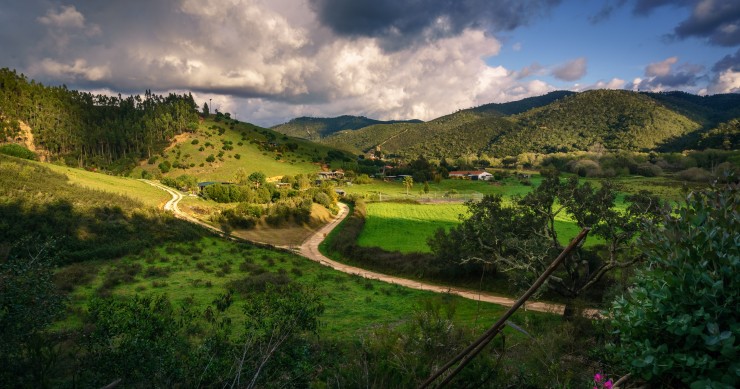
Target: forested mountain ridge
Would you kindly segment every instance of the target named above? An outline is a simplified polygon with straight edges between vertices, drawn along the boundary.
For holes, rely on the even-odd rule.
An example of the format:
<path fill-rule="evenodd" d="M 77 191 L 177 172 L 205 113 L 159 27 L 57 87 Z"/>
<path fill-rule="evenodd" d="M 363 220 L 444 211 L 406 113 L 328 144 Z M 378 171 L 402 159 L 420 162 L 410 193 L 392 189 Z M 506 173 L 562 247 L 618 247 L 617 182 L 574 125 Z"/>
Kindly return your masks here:
<path fill-rule="evenodd" d="M 561 91 L 512 103 L 491 104 L 460 111 L 425 123 L 377 125 L 351 131 L 341 131 L 320 141 L 353 152 L 366 152 L 380 145 L 384 154 L 412 158 L 422 155 L 428 158 L 451 158 L 484 154 L 497 157 L 517 155 L 524 152 L 549 153 L 587 150 L 594 146 L 602 146 L 608 149 L 639 151 L 659 150 L 664 151 L 678 151 L 686 149 L 710 147 L 719 141 L 706 142 L 707 134 L 716 133 L 715 128 L 722 125 L 722 133 L 734 128 L 732 118 L 740 117 L 740 94 L 728 94 L 702 97 L 680 92 L 674 93 L 640 93 L 622 90 L 593 90 L 579 93 Z M 731 139 L 723 144 L 733 144 Z"/>
<path fill-rule="evenodd" d="M 68 89 L 64 86 L 46 86 L 28 79 L 22 75 L 3 67 L 0 71 L 0 141 L 17 139 L 20 135 L 22 122 L 31 127 L 36 145 L 44 148 L 52 158 L 65 160 L 67 164 L 104 167 L 113 171 L 124 171 L 132 167 L 141 159 L 162 151 L 176 135 L 186 131 L 193 131 L 198 124 L 197 106 L 190 94 L 159 96 L 147 91 L 144 96 L 117 96 L 97 95 Z"/>
<path fill-rule="evenodd" d="M 422 121 L 418 120 L 396 121 L 384 121 L 372 119 L 362 116 L 358 116 L 342 115 L 342 116 L 330 118 L 306 117 L 300 117 L 293 119 L 286 123 L 271 127 L 271 129 L 290 136 L 303 138 L 314 141 L 318 141 L 321 139 L 343 130 L 354 130 L 374 125 L 383 124 L 406 123 L 418 123 Z"/>

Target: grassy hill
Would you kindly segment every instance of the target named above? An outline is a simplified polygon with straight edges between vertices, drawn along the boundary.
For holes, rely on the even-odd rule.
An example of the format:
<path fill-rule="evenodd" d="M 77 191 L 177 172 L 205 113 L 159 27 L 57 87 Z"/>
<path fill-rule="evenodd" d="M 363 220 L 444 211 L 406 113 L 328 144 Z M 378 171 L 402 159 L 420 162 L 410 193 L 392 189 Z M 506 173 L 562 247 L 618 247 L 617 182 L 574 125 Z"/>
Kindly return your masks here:
<path fill-rule="evenodd" d="M 703 97 L 682 93 L 650 94 L 619 90 L 594 90 L 578 93 L 560 91 L 541 96 L 503 104 L 489 104 L 447 115 L 425 123 L 406 123 L 375 125 L 352 131 L 341 131 L 320 140 L 325 144 L 355 152 L 365 152 L 379 145 L 385 154 L 413 158 L 421 154 L 428 158 L 455 157 L 485 154 L 500 157 L 528 152 L 547 153 L 587 150 L 597 144 L 610 149 L 641 151 L 653 150 L 674 151 L 702 147 L 702 135 L 721 122 L 740 116 L 740 95 L 732 94 Z"/>
<path fill-rule="evenodd" d="M 330 118 L 301 117 L 290 120 L 288 123 L 281 124 L 273 127 L 271 129 L 290 136 L 316 141 L 338 132 L 345 130 L 356 130 L 365 127 L 381 124 L 408 123 L 418 123 L 422 122 L 418 120 L 400 121 L 382 121 L 359 116 L 342 115 L 338 117 Z"/>
<path fill-rule="evenodd" d="M 250 172 L 261 171 L 269 177 L 315 172 L 321 170 L 321 164 L 335 159 L 350 158 L 355 156 L 346 155 L 330 146 L 318 144 L 302 139 L 287 136 L 272 130 L 225 118 L 217 119 L 212 116 L 200 122 L 195 132 L 187 132 L 177 136 L 171 145 L 162 152 L 147 161 L 143 161 L 131 174 L 135 177 L 160 174 L 173 177 L 185 174 L 196 176 L 199 180 L 231 181 L 239 168 Z"/>

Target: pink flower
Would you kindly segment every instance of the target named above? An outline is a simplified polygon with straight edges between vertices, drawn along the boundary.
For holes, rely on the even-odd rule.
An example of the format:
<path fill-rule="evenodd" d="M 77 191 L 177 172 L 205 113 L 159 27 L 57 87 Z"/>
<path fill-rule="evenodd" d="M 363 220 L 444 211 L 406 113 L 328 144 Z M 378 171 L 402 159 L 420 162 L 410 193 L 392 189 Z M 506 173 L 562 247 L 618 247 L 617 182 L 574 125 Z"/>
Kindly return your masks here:
<path fill-rule="evenodd" d="M 594 381 L 597 383 L 602 382 L 600 381 L 604 378 L 603 377 L 600 373 L 596 373 L 594 377 Z"/>
<path fill-rule="evenodd" d="M 604 383 L 604 388 L 609 389 L 611 389 L 613 385 L 611 378 L 609 381 L 608 379 L 608 381 Z"/>

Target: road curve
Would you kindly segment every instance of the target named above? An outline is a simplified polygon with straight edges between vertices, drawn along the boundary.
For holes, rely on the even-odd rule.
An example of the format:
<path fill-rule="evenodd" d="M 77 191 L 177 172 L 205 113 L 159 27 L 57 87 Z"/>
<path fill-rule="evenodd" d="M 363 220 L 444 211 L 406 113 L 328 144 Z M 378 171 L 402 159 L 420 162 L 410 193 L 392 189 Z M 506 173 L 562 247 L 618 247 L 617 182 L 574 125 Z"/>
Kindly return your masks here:
<path fill-rule="evenodd" d="M 319 250 L 319 246 L 328 234 L 348 215 L 349 209 L 345 204 L 339 203 L 340 211 L 333 221 L 326 225 L 303 243 L 298 251 L 300 255 L 344 273 L 357 275 L 367 279 L 377 280 L 414 289 L 442 293 L 449 293 L 473 300 L 486 302 L 506 306 L 511 306 L 515 303 L 514 299 L 468 289 L 436 285 L 375 272 L 341 263 L 330 259 L 322 254 Z M 564 310 L 564 305 L 539 302 L 532 302 L 525 305 L 525 310 L 562 314 Z"/>
<path fill-rule="evenodd" d="M 341 263 L 328 258 L 320 252 L 319 246 L 330 232 L 349 215 L 349 207 L 343 203 L 339 203 L 340 210 L 333 220 L 324 226 L 303 242 L 301 246 L 293 251 L 306 258 L 344 273 L 356 275 L 365 278 L 402 286 L 414 289 L 442 293 L 454 294 L 468 299 L 496 304 L 504 306 L 512 306 L 516 301 L 508 297 L 490 294 L 468 289 L 436 285 L 375 272 Z M 146 183 L 168 192 L 173 197 L 164 206 L 164 210 L 173 212 L 177 217 L 200 225 L 226 236 L 220 229 L 199 220 L 179 210 L 177 204 L 183 197 L 181 193 L 164 185 L 151 181 L 141 179 Z M 524 305 L 524 309 L 528 310 L 558 314 L 564 314 L 564 305 L 541 302 L 529 302 Z M 590 316 L 597 314 L 595 310 L 588 310 L 585 314 Z"/>

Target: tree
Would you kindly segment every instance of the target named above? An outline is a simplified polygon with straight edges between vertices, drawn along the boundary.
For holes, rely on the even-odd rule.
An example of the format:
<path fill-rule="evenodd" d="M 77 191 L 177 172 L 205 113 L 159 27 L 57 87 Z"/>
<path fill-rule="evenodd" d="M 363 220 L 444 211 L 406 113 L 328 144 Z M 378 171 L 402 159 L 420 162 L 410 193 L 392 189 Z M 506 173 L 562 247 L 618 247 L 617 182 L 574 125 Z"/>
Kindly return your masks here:
<path fill-rule="evenodd" d="M 630 242 L 638 231 L 637 222 L 643 217 L 651 217 L 659 211 L 661 202 L 653 196 L 646 193 L 626 197 L 630 204 L 624 213 L 615 209 L 616 187 L 607 181 L 597 190 L 589 184 L 579 185 L 578 178 L 574 177 L 562 182 L 556 172 L 543 172 L 542 184 L 526 195 L 509 204 L 505 203 L 501 196 L 487 195 L 479 202 L 467 202 L 469 217 L 456 227 L 447 232 L 439 231 L 429 243 L 438 262 L 453 260 L 467 267 L 472 263 L 478 263 L 506 273 L 513 282 L 521 287 L 529 286 L 550 264 L 553 258 L 563 249 L 557 234 L 556 223 L 562 213 L 567 212 L 574 218 L 580 227 L 590 227 L 593 234 L 603 237 L 608 243 L 603 251 L 600 246 L 593 250 L 579 249 L 565 260 L 561 269 L 548 279 L 546 286 L 567 299 L 566 316 L 573 315 L 572 302 L 599 282 L 606 273 L 615 269 L 631 266 L 643 258 L 639 254 L 630 252 Z"/>
<path fill-rule="evenodd" d="M 4 254 L 0 247 L 0 366 L 0 386 L 6 387 L 21 386 L 48 386 L 44 381 L 45 371 L 53 360 L 43 361 L 52 354 L 46 348 L 51 347 L 44 332 L 53 321 L 62 315 L 64 308 L 64 300 L 52 282 L 54 258 L 54 242 L 50 241 L 40 244 L 34 244 L 26 237 Z"/>
<path fill-rule="evenodd" d="M 644 231 L 636 241 L 637 248 L 647 256 L 647 263 L 638 273 L 634 285 L 627 295 L 619 297 L 613 302 L 610 313 L 614 339 L 609 348 L 615 361 L 634 374 L 656 385 L 725 388 L 734 388 L 740 384 L 740 361 L 737 356 L 740 345 L 740 326 L 737 309 L 740 304 L 740 243 L 740 190 L 736 183 L 690 194 L 682 206 L 663 212 L 661 220 L 646 221 Z"/>
<path fill-rule="evenodd" d="M 413 186 L 414 182 L 414 181 L 412 177 L 408 176 L 407 176 L 403 178 L 403 183 L 406 189 L 406 193 L 408 197 L 409 191 Z"/>
<path fill-rule="evenodd" d="M 256 187 L 263 186 L 266 182 L 266 176 L 264 173 L 260 172 L 253 172 L 248 176 L 248 180 Z"/>
<path fill-rule="evenodd" d="M 204 102 L 202 109 L 202 113 L 204 117 L 208 117 L 210 113 L 208 104 Z"/>
<path fill-rule="evenodd" d="M 263 386 L 268 382 L 274 384 L 280 381 L 291 381 L 291 370 L 308 374 L 314 370 L 308 363 L 306 353 L 297 352 L 290 356 L 281 358 L 281 354 L 303 349 L 294 342 L 299 342 L 298 335 L 305 332 L 314 333 L 318 330 L 319 323 L 318 319 L 325 309 L 316 291 L 292 284 L 277 287 L 269 284 L 264 292 L 251 294 L 244 305 L 245 325 L 246 332 L 243 341 L 241 355 L 236 364 L 236 374 L 232 382 L 233 386 L 251 388 L 257 386 Z M 281 359 L 285 364 L 279 364 L 271 369 L 268 363 L 275 359 Z M 243 376 L 250 377 L 248 382 L 241 382 Z M 292 343 L 292 347 L 286 347 Z"/>

